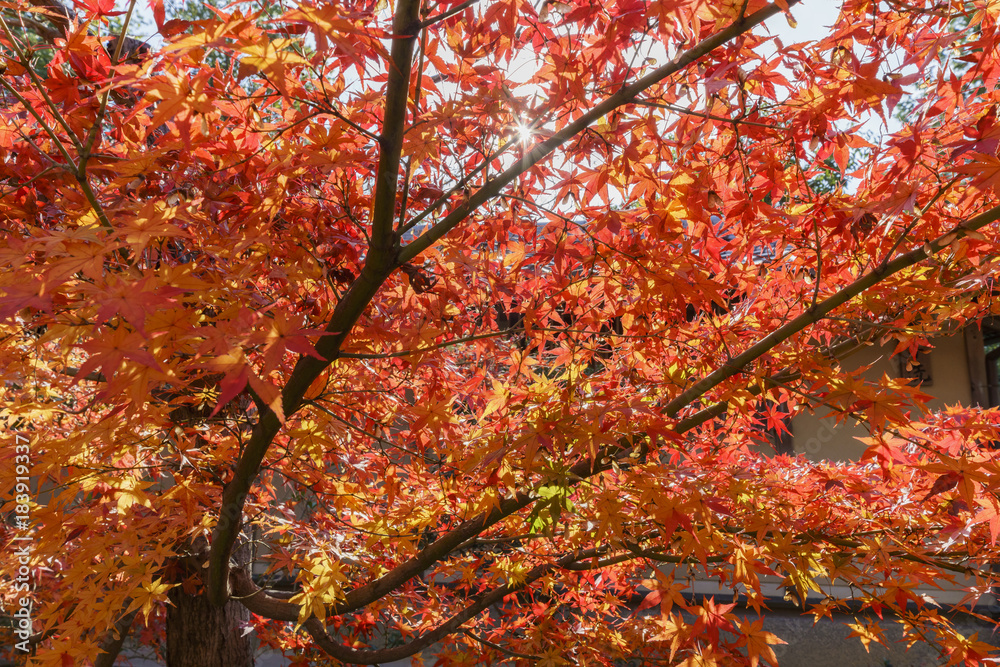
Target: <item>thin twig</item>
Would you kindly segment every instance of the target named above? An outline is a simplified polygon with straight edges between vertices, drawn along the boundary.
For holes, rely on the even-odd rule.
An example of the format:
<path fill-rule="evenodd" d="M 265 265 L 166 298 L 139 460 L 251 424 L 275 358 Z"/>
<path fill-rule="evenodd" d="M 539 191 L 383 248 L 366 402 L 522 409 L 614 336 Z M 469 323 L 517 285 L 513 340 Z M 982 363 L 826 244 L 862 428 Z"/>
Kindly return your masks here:
<path fill-rule="evenodd" d="M 420 28 L 424 29 L 448 18 L 476 4 L 478 4 L 479 0 L 468 0 L 465 2 L 456 6 L 449 10 L 427 18 L 420 24 Z"/>
<path fill-rule="evenodd" d="M 84 146 L 81 150 L 80 170 L 84 171 L 96 140 L 100 134 L 107 108 L 112 86 L 109 84 L 102 97 L 99 109 Z M 112 67 L 117 67 L 133 12 L 136 4 L 136 0 L 131 0 L 118 38 L 116 48 L 111 61 Z"/>
<path fill-rule="evenodd" d="M 886 256 L 883 262 L 883 267 L 887 263 L 897 249 L 902 243 L 913 228 L 948 189 L 958 181 L 961 177 L 957 176 L 946 184 L 941 186 L 929 202 L 923 207 L 909 224 L 902 232 Z"/>
<path fill-rule="evenodd" d="M 815 286 L 809 310 L 812 310 L 818 302 L 822 273 L 822 247 L 819 232 L 819 227 L 818 223 L 814 221 L 813 227 L 816 244 L 816 267 Z"/>
<path fill-rule="evenodd" d="M 82 150 L 79 140 L 72 131 L 67 122 L 48 94 L 47 90 L 32 67 L 27 57 L 16 41 L 11 30 L 0 13 L 0 26 L 7 37 L 20 65 L 26 70 L 36 89 L 43 98 L 51 111 L 55 120 L 61 125 L 67 136 L 77 150 Z M 73 160 L 67 159 L 69 163 L 73 164 Z"/>
<path fill-rule="evenodd" d="M 645 106 L 663 109 L 716 121 L 730 123 L 734 125 L 746 125 L 775 130 L 783 132 L 791 132 L 790 129 L 779 126 L 746 120 L 742 118 L 727 118 L 714 115 L 709 113 L 699 112 L 676 105 L 648 100 L 636 100 L 634 103 L 641 106 Z"/>
<path fill-rule="evenodd" d="M 538 661 L 542 659 L 541 657 L 512 651 L 478 636 L 469 630 L 462 629 L 461 632 L 472 639 L 488 647 L 505 655 L 516 658 L 532 661 Z"/>
<path fill-rule="evenodd" d="M 358 353 L 342 352 L 339 356 L 343 358 L 366 359 L 383 359 L 404 357 L 424 353 L 451 346 L 488 338 L 502 336 L 523 331 L 521 328 L 509 328 L 500 331 L 483 333 L 470 336 L 463 338 L 446 341 L 423 348 L 381 354 L 375 353 Z"/>

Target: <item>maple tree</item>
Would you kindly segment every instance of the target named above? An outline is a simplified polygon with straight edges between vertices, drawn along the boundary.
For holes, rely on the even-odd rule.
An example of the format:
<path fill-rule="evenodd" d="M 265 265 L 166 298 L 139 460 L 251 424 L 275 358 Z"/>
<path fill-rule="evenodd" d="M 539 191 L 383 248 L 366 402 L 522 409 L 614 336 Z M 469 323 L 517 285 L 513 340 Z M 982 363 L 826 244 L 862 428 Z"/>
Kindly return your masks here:
<path fill-rule="evenodd" d="M 138 48 L 107 29 L 113 2 L 80 0 L 72 10 L 40 0 L 3 5 L 0 126 L 0 294 L 4 512 L 30 515 L 34 664 L 110 664 L 126 634 L 157 647 L 163 630 L 206 635 L 221 627 L 318 664 L 387 662 L 433 648 L 441 664 L 607 664 L 639 657 L 686 665 L 776 664 L 774 635 L 723 601 L 738 591 L 757 612 L 766 607 L 760 578 L 775 577 L 800 601 L 834 581 L 849 583 L 856 597 L 803 605 L 819 619 L 844 610 L 897 615 L 908 641 L 935 644 L 946 664 L 980 664 L 992 649 L 915 588 L 963 576 L 972 603 L 994 584 L 1000 528 L 1000 413 L 972 406 L 927 413 L 920 387 L 840 366 L 851 349 L 882 341 L 913 354 L 937 335 L 994 315 L 1000 142 L 996 2 L 844 2 L 837 24 L 819 41 L 785 45 L 761 24 L 798 11 L 796 0 L 553 2 L 303 2 L 262 12 L 245 5 L 211 9 L 208 19 L 168 19 L 160 0 L 149 3 L 163 45 Z M 816 462 L 766 451 L 767 432 L 805 409 L 863 422 L 872 434 L 861 462 Z M 3 578 L 17 580 L 16 522 L 4 525 Z M 723 583 L 718 600 L 690 597 L 684 571 Z M 884 641 L 878 623 L 862 617 L 850 628 L 865 643 Z M 253 574 L 253 562 L 295 583 L 283 591 Z M 867 118 L 885 123 L 878 138 L 862 131 Z M 904 96 L 909 113 L 890 120 Z"/>

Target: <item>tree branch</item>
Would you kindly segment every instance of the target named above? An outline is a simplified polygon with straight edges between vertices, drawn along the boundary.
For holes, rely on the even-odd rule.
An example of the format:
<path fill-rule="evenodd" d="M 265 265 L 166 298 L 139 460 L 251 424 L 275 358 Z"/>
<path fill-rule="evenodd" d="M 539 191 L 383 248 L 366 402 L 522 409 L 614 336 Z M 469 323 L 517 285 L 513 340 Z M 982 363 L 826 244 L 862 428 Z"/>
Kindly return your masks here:
<path fill-rule="evenodd" d="M 373 236 L 369 254 L 361 273 L 338 304 L 325 330 L 326 335 L 315 346 L 322 359 L 302 355 L 296 364 L 282 392 L 282 409 L 285 416 L 293 414 L 301 405 L 303 396 L 310 385 L 339 354 L 340 346 L 383 283 L 398 265 L 393 227 L 395 202 L 413 47 L 419 28 L 419 0 L 399 0 L 394 21 L 395 40 L 392 47 L 383 133 L 379 140 L 381 148 L 373 213 Z M 269 446 L 284 422 L 274 411 L 268 410 L 261 415 L 235 467 L 233 477 L 223 490 L 219 521 L 213 534 L 206 585 L 206 595 L 212 604 L 223 607 L 229 595 L 229 560 L 240 531 L 244 503 Z"/>
<path fill-rule="evenodd" d="M 463 523 L 428 546 L 424 550 L 398 565 L 380 578 L 354 589 L 347 594 L 344 601 L 328 607 L 328 614 L 335 615 L 355 611 L 388 594 L 485 530 L 533 503 L 537 499 L 533 493 L 521 493 L 505 501 L 488 515 L 476 517 Z M 267 592 L 256 587 L 242 569 L 233 572 L 234 582 L 234 594 L 252 602 L 251 611 L 277 620 L 294 621 L 298 619 L 298 606 L 273 597 Z M 571 467 L 567 474 L 569 480 L 579 481 L 612 469 L 611 458 L 626 459 L 635 449 L 634 443 L 646 440 L 646 434 L 640 433 L 620 440 L 618 450 L 605 449 L 593 460 L 583 460 Z M 681 434 L 724 414 L 730 406 L 726 400 L 707 407 L 677 423 L 674 429 L 676 433 Z M 876 324 L 865 328 L 861 333 L 828 349 L 826 354 L 837 357 L 856 348 L 861 342 L 879 334 L 883 329 Z M 759 394 L 767 383 L 774 385 L 799 377 L 795 372 L 786 370 L 773 376 L 760 385 L 749 388 L 750 393 Z"/>
<path fill-rule="evenodd" d="M 345 600 L 328 608 L 328 614 L 337 615 L 355 611 L 391 592 L 479 533 L 535 501 L 534 494 L 523 493 L 503 503 L 489 515 L 467 521 L 382 577 L 348 593 Z M 276 597 L 255 585 L 244 570 L 235 570 L 233 574 L 233 595 L 254 613 L 272 619 L 292 622 L 298 619 L 300 606 Z M 637 544 L 625 543 L 628 552 L 590 562 L 584 562 L 607 553 L 607 548 L 597 548 L 576 556 L 559 567 L 576 571 L 606 567 L 640 557 L 667 563 L 701 562 L 699 560 L 661 553 L 658 549 L 641 549 Z M 634 443 L 645 438 L 645 434 L 634 434 L 630 439 L 621 439 L 617 454 L 609 448 L 601 452 L 595 461 L 608 461 L 603 464 L 588 460 L 577 462 L 566 475 L 569 480 L 579 481 L 608 470 L 612 467 L 610 458 L 624 458 L 634 450 Z M 331 655 L 345 661 L 361 662 L 395 660 L 397 654 L 378 651 L 356 652 L 333 642 L 324 634 L 315 640 L 324 648 L 334 651 Z M 679 422 L 674 432 L 683 433 L 725 413 L 729 403 L 721 401 Z M 838 358 L 884 330 L 879 324 L 870 324 L 859 334 L 828 349 L 827 354 Z M 969 568 L 923 557 L 899 552 L 900 558 L 942 567 L 951 571 L 968 573 Z M 788 381 L 798 377 L 797 373 L 786 370 L 749 389 L 753 393 L 760 393 L 765 385 Z M 418 651 L 430 644 L 417 644 L 417 639 L 406 646 Z M 727 556 L 709 556 L 707 562 L 723 563 Z M 837 538 L 823 536 L 822 540 L 844 546 Z M 311 633 L 322 630 L 321 624 L 314 618 Z M 436 641 L 445 635 L 439 635 L 429 641 Z M 393 652 L 407 647 L 396 647 Z"/>
<path fill-rule="evenodd" d="M 582 132 L 592 124 L 615 109 L 633 102 L 638 95 L 703 57 L 718 47 L 783 10 L 776 4 L 771 4 L 706 39 L 677 57 L 669 63 L 658 68 L 608 97 L 578 119 L 547 139 L 534 145 L 517 163 L 486 183 L 450 213 L 415 240 L 404 247 L 400 254 L 400 261 L 404 263 L 412 260 L 431 246 L 483 204 L 499 195 L 504 188 L 521 175 L 534 167 L 557 148 Z M 796 5 L 799 0 L 788 0 L 787 5 Z"/>
<path fill-rule="evenodd" d="M 777 329 L 669 402 L 664 409 L 669 416 L 673 416 L 712 389 L 741 371 L 751 363 L 807 327 L 821 320 L 832 311 L 892 275 L 922 261 L 966 235 L 1000 219 L 1000 206 L 988 210 L 957 226 L 951 231 L 924 245 L 900 256 L 858 278 L 852 283 Z"/>
<path fill-rule="evenodd" d="M 367 359 L 382 359 L 403 357 L 426 353 L 431 351 L 478 340 L 504 336 L 522 332 L 522 328 L 508 328 L 498 331 L 488 332 L 451 340 L 412 350 L 405 350 L 388 353 L 360 353 L 342 352 L 338 355 L 342 358 Z"/>
<path fill-rule="evenodd" d="M 472 603 L 438 627 L 421 635 L 402 646 L 373 650 L 355 649 L 336 643 L 331 639 L 320 621 L 314 617 L 308 621 L 304 625 L 317 644 L 333 657 L 344 662 L 355 664 L 374 664 L 404 659 L 417 653 L 458 630 L 463 624 L 491 606 L 499 602 L 505 597 L 522 589 L 558 569 L 568 567 L 572 562 L 589 559 L 592 555 L 589 551 L 581 554 L 571 554 L 563 557 L 554 562 L 536 566 L 526 574 L 521 582 L 506 585 L 476 597 Z"/>
<path fill-rule="evenodd" d="M 468 8 L 473 6 L 481 0 L 467 0 L 467 1 L 456 6 L 448 10 L 427 18 L 420 25 L 421 29 L 429 27 L 454 15 L 463 11 Z"/>
<path fill-rule="evenodd" d="M 133 624 L 135 618 L 139 611 L 138 607 L 134 610 L 127 613 L 110 629 L 100 644 L 101 652 L 94 662 L 94 667 L 113 667 L 116 659 L 120 652 Z"/>
<path fill-rule="evenodd" d="M 512 651 L 479 636 L 468 630 L 462 630 L 463 634 L 484 645 L 502 654 L 512 657 L 532 661 L 539 661 L 543 657 L 520 653 Z"/>
<path fill-rule="evenodd" d="M 56 0 L 28 0 L 32 6 L 45 10 L 44 15 L 52 21 L 62 33 L 68 32 L 74 14 L 69 8 Z"/>
<path fill-rule="evenodd" d="M 25 53 L 20 47 L 11 30 L 0 14 L 0 27 L 8 39 L 20 65 L 25 69 L 37 92 L 41 95 L 57 123 L 62 127 L 68 138 L 79 152 L 83 148 L 64 117 L 49 95 L 47 90 L 32 67 L 30 61 Z M 68 164 L 75 164 L 68 156 L 63 148 Z M 37 117 L 33 108 L 25 108 Z M 24 104 L 22 97 L 19 101 Z M 14 90 L 8 87 L 12 92 Z"/>
<path fill-rule="evenodd" d="M 393 223 L 395 217 L 396 199 L 411 75 L 413 50 L 420 27 L 419 16 L 420 0 L 398 0 L 393 23 L 393 38 L 388 75 L 383 131 L 379 138 L 380 154 L 376 177 L 376 185 L 372 217 L 372 245 L 373 259 L 385 268 L 391 264 L 395 243 Z"/>
<path fill-rule="evenodd" d="M 649 100 L 637 100 L 633 103 L 639 105 L 673 111 L 676 113 L 694 116 L 709 120 L 713 120 L 737 125 L 741 124 L 789 133 L 791 130 L 784 127 L 746 120 L 740 117 L 734 118 L 728 118 L 704 112 L 699 112 L 677 105 Z"/>
<path fill-rule="evenodd" d="M 81 152 L 80 162 L 78 171 L 85 176 L 86 165 L 102 128 L 111 92 L 112 86 L 108 85 L 102 96 L 98 112 Z M 114 53 L 110 55 L 113 68 L 117 66 L 126 40 L 126 35 L 136 4 L 136 0 L 130 0 Z"/>
<path fill-rule="evenodd" d="M 102 374 L 96 371 L 92 371 L 81 378 L 83 380 L 94 382 L 107 382 L 107 378 Z M 79 374 L 80 369 L 75 367 L 66 367 L 57 372 L 63 375 L 76 378 Z"/>

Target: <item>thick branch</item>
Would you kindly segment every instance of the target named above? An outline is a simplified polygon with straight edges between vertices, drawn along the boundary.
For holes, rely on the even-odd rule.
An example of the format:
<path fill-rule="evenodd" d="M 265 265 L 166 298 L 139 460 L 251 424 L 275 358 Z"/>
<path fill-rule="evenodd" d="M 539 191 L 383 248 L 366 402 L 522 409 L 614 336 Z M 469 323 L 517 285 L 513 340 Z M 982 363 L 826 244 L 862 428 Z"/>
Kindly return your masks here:
<path fill-rule="evenodd" d="M 282 392 L 283 415 L 290 415 L 298 409 L 309 386 L 338 355 L 340 348 L 347 335 L 386 279 L 397 266 L 392 228 L 413 45 L 419 28 L 419 0 L 400 0 L 394 22 L 395 38 L 392 49 L 385 114 L 373 214 L 373 239 L 368 258 L 359 276 L 338 304 L 316 349 L 321 359 L 305 356 L 299 359 Z M 205 593 L 211 603 L 221 607 L 229 596 L 229 559 L 239 534 L 245 500 L 270 444 L 282 426 L 282 421 L 272 410 L 266 410 L 258 421 L 235 468 L 233 478 L 223 491 L 219 520 L 213 535 Z"/>
<path fill-rule="evenodd" d="M 73 12 L 66 6 L 56 0 L 29 0 L 29 4 L 35 7 L 45 10 L 43 14 L 58 28 L 58 36 L 68 32 L 73 16 Z"/>
<path fill-rule="evenodd" d="M 991 209 L 957 226 L 952 231 L 921 247 L 904 254 L 858 278 L 852 283 L 777 329 L 669 402 L 664 409 L 668 415 L 673 416 L 709 391 L 744 369 L 757 359 L 811 325 L 821 320 L 832 311 L 892 275 L 917 264 L 968 234 L 1000 219 L 1000 206 Z"/>
<path fill-rule="evenodd" d="M 220 606 L 224 604 L 228 596 L 229 559 L 240 530 L 244 503 L 270 444 L 283 423 L 273 411 L 266 410 L 255 426 L 240 458 L 235 467 L 233 478 L 223 491 L 219 520 L 213 535 L 206 587 L 206 593 L 212 603 Z M 370 264 L 366 264 L 361 273 L 338 304 L 326 329 L 326 334 L 315 347 L 323 359 L 304 356 L 299 359 L 282 392 L 282 404 L 284 415 L 290 415 L 298 409 L 309 386 L 338 355 L 340 346 L 385 279 L 388 274 L 377 274 Z"/>
<path fill-rule="evenodd" d="M 411 578 L 424 571 L 470 538 L 534 502 L 534 495 L 520 494 L 504 503 L 488 516 L 467 521 L 379 579 L 348 593 L 346 601 L 328 608 L 329 615 L 348 613 L 361 608 L 398 588 Z M 365 663 L 397 659 L 410 655 L 458 629 L 463 621 L 456 621 L 462 613 L 428 635 L 422 636 L 405 646 L 381 651 L 354 651 L 333 642 L 315 618 L 307 628 L 322 647 L 340 660 Z M 272 595 L 256 586 L 244 570 L 233 572 L 234 596 L 254 613 L 274 620 L 295 621 L 299 617 L 300 606 Z M 595 560 L 606 552 L 607 548 L 590 549 L 587 555 L 579 553 L 559 567 L 569 570 L 599 569 L 637 558 L 644 558 L 667 563 L 702 562 L 697 559 L 661 553 L 659 549 L 641 549 L 637 544 L 625 542 L 628 552 Z M 617 451 L 603 450 L 596 460 L 604 463 L 582 461 L 573 466 L 567 477 L 573 483 L 611 469 L 611 458 L 623 459 L 635 448 L 623 438 Z M 866 325 L 860 333 L 827 349 L 826 354 L 838 358 L 885 331 L 884 327 L 875 323 Z M 675 430 L 679 435 L 725 413 L 729 403 L 723 401 L 710 406 L 677 423 Z M 903 559 L 933 565 L 952 571 L 968 573 L 970 568 L 900 551 L 893 553 Z M 748 389 L 753 393 L 760 393 L 764 387 L 786 382 L 799 377 L 797 372 L 785 370 Z M 825 536 L 821 536 L 822 540 L 843 546 L 858 546 L 862 544 Z M 707 562 L 720 563 L 727 561 L 728 557 L 717 555 L 708 557 Z M 645 434 L 634 434 L 632 442 L 643 441 Z M 463 614 L 478 607 L 474 603 Z"/>
<path fill-rule="evenodd" d="M 385 261 L 391 261 L 391 253 L 395 244 L 393 233 L 398 182 L 412 65 L 413 50 L 420 27 L 419 16 L 420 0 L 399 0 L 393 22 L 394 37 L 391 52 L 391 61 L 388 74 L 386 101 L 382 134 L 379 138 L 380 154 L 377 172 L 373 211 L 372 234 L 372 250 Z"/>
<path fill-rule="evenodd" d="M 458 630 L 462 625 L 505 597 L 522 589 L 556 570 L 579 560 L 584 560 L 591 557 L 590 553 L 566 555 L 555 562 L 536 566 L 519 583 L 506 585 L 476 597 L 472 603 L 438 627 L 421 635 L 402 646 L 375 650 L 354 649 L 337 643 L 331 639 L 320 621 L 314 618 L 304 624 L 307 630 L 319 646 L 331 656 L 344 662 L 356 664 L 373 664 L 404 659 L 413 655 Z"/>
<path fill-rule="evenodd" d="M 747 31 L 783 10 L 776 4 L 771 4 L 706 39 L 669 62 L 610 96 L 579 118 L 546 140 L 534 145 L 517 163 L 486 183 L 455 209 L 418 238 L 403 248 L 400 257 L 401 262 L 409 262 L 430 247 L 484 203 L 498 196 L 505 187 L 524 173 L 533 168 L 557 148 L 582 132 L 599 119 L 620 107 L 631 103 L 642 93 L 703 57 L 726 42 Z M 795 5 L 799 0 L 788 0 L 787 5 Z"/>
<path fill-rule="evenodd" d="M 349 592 L 344 601 L 330 607 L 327 613 L 333 615 L 348 613 L 364 607 L 390 593 L 446 556 L 459 546 L 492 526 L 534 502 L 535 496 L 529 493 L 521 493 L 503 502 L 489 514 L 466 521 L 381 577 Z M 232 574 L 233 594 L 254 613 L 276 620 L 294 621 L 298 619 L 299 605 L 278 599 L 266 591 L 257 587 L 244 570 L 234 570 Z M 584 479 L 611 468 L 610 459 L 603 464 L 585 460 L 574 465 L 567 474 L 572 478 Z"/>
<path fill-rule="evenodd" d="M 1000 219 L 1000 206 L 972 219 L 926 246 L 907 253 L 864 276 L 774 332 L 674 399 L 665 408 L 667 414 L 673 415 L 746 367 L 756 359 L 864 291 L 897 272 L 914 265 L 968 233 Z M 464 204 L 404 249 L 399 261 L 405 261 L 428 247 L 477 207 L 571 136 L 564 133 L 572 128 L 578 132 L 607 112 L 630 101 L 641 92 L 730 38 L 745 31 L 779 11 L 773 4 L 747 18 L 745 22 L 727 29 L 607 100 L 564 131 L 536 147 L 519 165 L 508 170 L 482 188 Z M 281 426 L 277 416 L 268 411 L 257 425 L 239 462 L 233 480 L 224 490 L 222 511 L 213 541 L 209 572 L 208 594 L 213 603 L 223 604 L 228 596 L 229 556 L 238 534 L 243 503 L 269 444 Z M 488 515 L 467 521 L 382 577 L 350 592 L 344 604 L 338 605 L 334 613 L 344 613 L 367 605 L 402 585 L 467 540 L 533 502 L 533 495 L 522 493 L 506 501 Z M 286 415 L 297 409 L 308 386 L 338 354 L 341 343 L 388 274 L 379 272 L 369 262 L 338 306 L 327 328 L 329 335 L 316 346 L 327 362 L 307 357 L 300 360 L 282 394 Z M 607 470 L 610 464 L 582 461 L 571 469 L 572 477 L 583 479 Z M 677 426 L 685 430 L 723 413 L 727 405 L 720 403 L 702 412 L 696 420 L 686 420 Z M 391 229 L 391 211 L 387 219 Z"/>
<path fill-rule="evenodd" d="M 463 523 L 428 546 L 422 551 L 376 580 L 350 591 L 343 602 L 330 606 L 326 612 L 331 615 L 348 613 L 359 609 L 390 593 L 487 529 L 533 503 L 536 497 L 532 494 L 522 493 L 503 502 L 489 515 L 477 517 Z M 276 620 L 296 621 L 300 606 L 272 596 L 269 592 L 256 587 L 244 571 L 233 571 L 234 594 L 254 613 Z M 624 459 L 636 448 L 633 443 L 645 441 L 647 434 L 639 433 L 620 441 L 616 452 L 606 448 L 593 460 L 580 461 L 569 470 L 568 479 L 576 481 L 588 478 L 611 469 L 611 458 Z M 681 434 L 724 414 L 728 408 L 728 402 L 722 401 L 707 407 L 677 423 L 674 432 Z M 877 325 L 869 325 L 857 336 L 837 344 L 827 350 L 825 354 L 838 358 L 859 346 L 862 341 L 868 340 L 882 332 L 883 328 Z M 799 374 L 786 370 L 749 389 L 754 394 L 762 392 L 765 385 L 774 385 L 794 380 Z"/>
<path fill-rule="evenodd" d="M 583 117 L 549 139 L 533 148 L 518 164 L 491 181 L 468 200 L 395 256 L 395 240 L 392 234 L 396 188 L 412 48 L 420 27 L 418 1 L 406 0 L 398 4 L 394 27 L 397 37 L 394 41 L 387 93 L 386 122 L 380 142 L 381 150 L 373 218 L 372 250 L 361 274 L 338 305 L 316 349 L 323 359 L 304 356 L 298 361 L 282 393 L 283 413 L 287 416 L 297 411 L 307 388 L 339 354 L 341 344 L 382 284 L 395 268 L 426 249 L 483 203 L 495 196 L 511 181 L 535 165 L 560 145 L 612 110 L 633 100 L 637 95 L 781 10 L 775 5 L 770 5 L 744 20 L 705 40 L 667 65 L 640 79 L 600 104 Z M 212 603 L 221 606 L 228 597 L 229 559 L 240 530 L 243 505 L 269 446 L 281 426 L 281 420 L 271 411 L 266 411 L 258 422 L 235 469 L 233 479 L 224 489 L 219 520 L 213 537 L 205 592 Z M 390 128 L 390 119 L 398 119 L 400 128 Z"/>
<path fill-rule="evenodd" d="M 108 632 L 100 645 L 101 652 L 94 662 L 94 667 L 112 667 L 120 651 L 138 613 L 139 607 L 124 615 Z"/>

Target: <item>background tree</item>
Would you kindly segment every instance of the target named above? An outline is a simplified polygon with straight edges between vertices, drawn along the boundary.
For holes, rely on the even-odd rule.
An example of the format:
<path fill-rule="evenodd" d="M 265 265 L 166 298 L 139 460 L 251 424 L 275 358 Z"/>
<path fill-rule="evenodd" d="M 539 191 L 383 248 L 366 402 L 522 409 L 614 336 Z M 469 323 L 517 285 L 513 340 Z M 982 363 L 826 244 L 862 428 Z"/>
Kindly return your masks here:
<path fill-rule="evenodd" d="M 951 617 L 913 590 L 928 580 L 968 575 L 971 600 L 990 587 L 998 530 L 997 413 L 960 408 L 914 418 L 926 397 L 903 380 L 870 380 L 838 363 L 852 349 L 881 339 L 913 351 L 937 334 L 991 315 L 997 234 L 996 6 L 989 2 L 910 4 L 848 0 L 829 36 L 816 43 L 781 45 L 760 26 L 797 2 L 561 3 L 307 2 L 265 14 L 243 5 L 168 22 L 162 3 L 150 5 L 164 44 L 154 53 L 113 42 L 104 26 L 112 4 L 96 0 L 73 14 L 21 3 L 12 15 L 50 28 L 51 59 L 41 62 L 25 32 L 5 20 L 0 149 L 2 216 L 0 303 L 5 438 L 29 437 L 36 664 L 110 663 L 128 627 L 151 643 L 172 613 L 200 631 L 204 645 L 254 630 L 266 644 L 326 661 L 371 664 L 407 657 L 435 644 L 443 665 L 517 660 L 545 664 L 606 664 L 639 656 L 692 665 L 773 663 L 776 637 L 712 599 L 685 598 L 681 566 L 718 580 L 761 608 L 761 575 L 777 575 L 799 600 L 835 579 L 851 584 L 862 610 L 899 613 L 908 640 L 933 643 L 949 664 L 978 664 L 990 647 L 955 630 Z M 766 427 L 781 427 L 775 405 L 862 420 L 872 432 L 864 463 L 821 463 L 760 453 Z M 14 446 L 2 449 L 6 531 L 3 573 L 17 579 L 18 479 Z M 899 129 L 875 144 L 856 134 L 864 118 L 885 118 L 918 79 L 924 101 Z M 254 560 L 295 583 L 284 592 L 251 577 Z M 183 615 L 186 596 L 204 597 L 205 624 Z M 831 595 L 810 609 L 819 618 L 850 607 Z M 877 624 L 857 623 L 862 642 L 881 640 Z M 626 603 L 641 591 L 643 614 L 631 614 Z"/>

